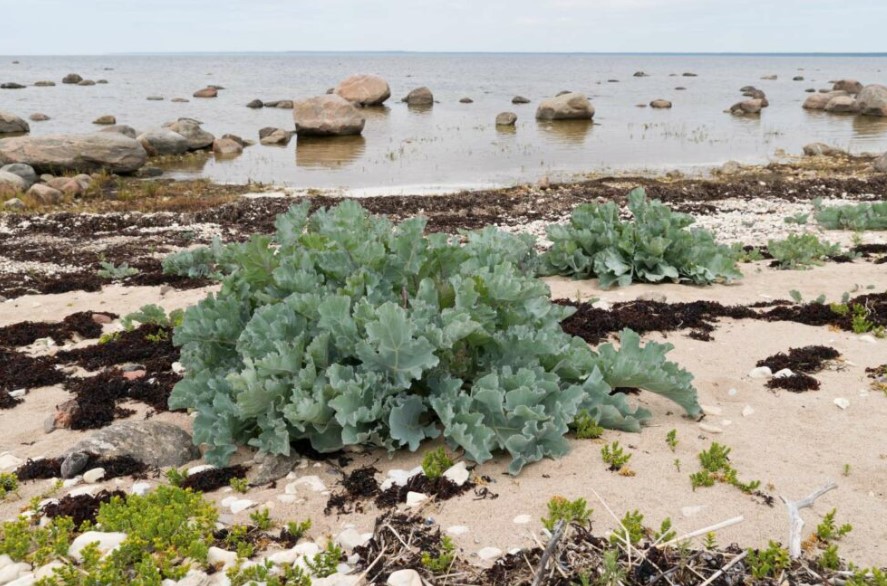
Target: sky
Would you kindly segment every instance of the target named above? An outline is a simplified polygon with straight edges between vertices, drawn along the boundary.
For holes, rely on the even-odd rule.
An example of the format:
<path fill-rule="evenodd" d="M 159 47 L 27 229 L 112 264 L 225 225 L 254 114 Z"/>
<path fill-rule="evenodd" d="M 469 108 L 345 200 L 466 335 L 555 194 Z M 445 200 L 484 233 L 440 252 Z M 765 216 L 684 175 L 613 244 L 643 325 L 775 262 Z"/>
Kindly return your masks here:
<path fill-rule="evenodd" d="M 73 55 L 142 52 L 346 51 L 511 52 L 887 52 L 887 0 L 617 0 L 95 0 L 0 0 L 0 55 Z"/>

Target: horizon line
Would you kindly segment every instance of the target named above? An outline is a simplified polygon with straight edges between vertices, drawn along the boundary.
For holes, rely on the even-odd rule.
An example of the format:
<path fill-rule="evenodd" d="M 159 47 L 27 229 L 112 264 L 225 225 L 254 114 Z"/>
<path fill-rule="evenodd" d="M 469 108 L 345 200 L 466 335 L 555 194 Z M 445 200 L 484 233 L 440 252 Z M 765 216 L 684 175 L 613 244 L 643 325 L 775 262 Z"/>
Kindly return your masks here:
<path fill-rule="evenodd" d="M 0 55 L 0 57 L 81 57 L 130 56 L 167 56 L 171 55 L 190 56 L 231 55 L 284 55 L 307 54 L 311 55 L 336 54 L 340 55 L 353 54 L 371 54 L 384 55 L 399 54 L 430 55 L 601 55 L 654 56 L 783 56 L 862 57 L 887 57 L 887 52 L 821 52 L 738 52 L 726 51 L 722 52 L 704 51 L 662 51 L 658 52 L 636 51 L 424 51 L 402 50 L 284 50 L 280 51 L 266 50 L 244 50 L 242 51 L 137 51 L 72 54 L 40 54 Z"/>

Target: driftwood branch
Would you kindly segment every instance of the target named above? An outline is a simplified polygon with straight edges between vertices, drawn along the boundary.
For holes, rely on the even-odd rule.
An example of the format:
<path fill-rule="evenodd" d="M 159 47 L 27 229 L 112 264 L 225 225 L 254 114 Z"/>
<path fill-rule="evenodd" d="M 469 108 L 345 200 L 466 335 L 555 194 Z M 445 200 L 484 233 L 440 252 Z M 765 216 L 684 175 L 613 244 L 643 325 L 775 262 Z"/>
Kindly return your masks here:
<path fill-rule="evenodd" d="M 550 540 L 540 560 L 538 569 L 531 586 L 540 586 L 542 582 L 548 563 L 549 559 L 557 547 L 557 545 L 564 533 L 567 525 L 564 520 L 559 520 L 556 524 Z"/>
<path fill-rule="evenodd" d="M 812 507 L 817 499 L 838 486 L 835 482 L 830 481 L 825 485 L 815 491 L 803 499 L 796 501 L 790 501 L 783 497 L 779 498 L 787 505 L 790 522 L 789 543 L 789 554 L 792 559 L 798 559 L 801 555 L 801 551 L 802 531 L 804 522 L 800 515 L 800 509 Z"/>
<path fill-rule="evenodd" d="M 680 542 L 712 532 L 743 522 L 745 518 L 742 516 L 738 516 L 707 527 L 702 528 L 674 538 L 666 542 L 654 546 L 661 549 Z"/>

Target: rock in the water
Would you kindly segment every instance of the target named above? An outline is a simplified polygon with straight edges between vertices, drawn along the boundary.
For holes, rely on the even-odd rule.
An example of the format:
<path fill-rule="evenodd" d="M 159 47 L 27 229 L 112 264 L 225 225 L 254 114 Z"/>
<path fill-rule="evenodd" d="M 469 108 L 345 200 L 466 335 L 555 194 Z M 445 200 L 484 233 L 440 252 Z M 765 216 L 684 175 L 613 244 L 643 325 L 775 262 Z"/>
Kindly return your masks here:
<path fill-rule="evenodd" d="M 109 532 L 87 531 L 78 536 L 71 544 L 68 551 L 68 555 L 77 561 L 82 561 L 81 551 L 88 545 L 92 543 L 97 543 L 99 552 L 105 554 L 118 548 L 127 537 L 127 533 L 115 532 Z"/>
<path fill-rule="evenodd" d="M 360 134 L 364 128 L 365 120 L 356 107 L 349 101 L 338 95 L 324 95 L 295 103 L 293 112 L 297 134 L 309 136 L 327 136 Z"/>
<path fill-rule="evenodd" d="M 47 80 L 42 80 L 34 83 L 35 88 L 36 87 L 53 87 L 57 84 L 55 82 Z"/>
<path fill-rule="evenodd" d="M 495 120 L 495 124 L 498 126 L 514 126 L 517 120 L 517 115 L 512 112 L 503 112 L 498 114 Z"/>
<path fill-rule="evenodd" d="M 657 99 L 650 102 L 650 107 L 657 109 L 668 109 L 672 108 L 673 104 L 669 101 L 664 99 Z"/>
<path fill-rule="evenodd" d="M 839 97 L 832 98 L 825 107 L 825 111 L 833 113 L 846 113 L 855 114 L 860 110 L 856 100 L 850 96 L 837 96 Z"/>
<path fill-rule="evenodd" d="M 242 154 L 243 150 L 243 146 L 239 143 L 231 139 L 219 138 L 214 141 L 212 145 L 212 150 L 217 157 L 230 157 Z"/>
<path fill-rule="evenodd" d="M 181 135 L 187 140 L 189 150 L 197 150 L 207 148 L 213 144 L 215 137 L 210 133 L 202 129 L 198 121 L 188 118 L 180 118 L 168 126 L 169 129 Z"/>
<path fill-rule="evenodd" d="M 0 84 L 0 89 L 24 89 L 27 87 L 23 85 L 15 82 L 8 82 L 6 83 Z"/>
<path fill-rule="evenodd" d="M 92 86 L 96 85 L 96 81 L 89 79 L 85 79 L 76 84 L 79 86 Z"/>
<path fill-rule="evenodd" d="M 65 76 L 62 80 L 62 84 L 77 84 L 84 80 L 81 75 L 74 73 L 72 73 Z"/>
<path fill-rule="evenodd" d="M 234 134 L 226 133 L 220 138 L 224 139 L 228 139 L 233 141 L 237 143 L 242 147 L 250 146 L 249 145 L 246 140 L 239 136 Z"/>
<path fill-rule="evenodd" d="M 885 154 L 878 158 L 874 161 L 873 165 L 876 171 L 884 173 L 887 173 L 887 152 Z"/>
<path fill-rule="evenodd" d="M 260 144 L 265 145 L 273 145 L 284 146 L 288 144 L 292 136 L 291 132 L 279 129 L 271 129 L 271 132 L 262 136 L 260 130 Z"/>
<path fill-rule="evenodd" d="M 859 94 L 865 88 L 859 81 L 852 79 L 843 79 L 835 82 L 833 86 L 833 91 L 843 91 L 852 94 Z"/>
<path fill-rule="evenodd" d="M 264 103 L 260 100 L 258 99 L 254 99 L 247 104 L 246 107 L 253 109 L 259 109 L 264 107 Z"/>
<path fill-rule="evenodd" d="M 38 172 L 80 171 L 87 172 L 103 169 L 116 173 L 132 173 L 145 164 L 147 157 L 145 149 L 135 140 L 118 133 L 99 133 L 83 135 L 49 135 L 37 137 L 16 137 L 0 141 L 0 163 L 23 163 L 31 165 Z"/>
<path fill-rule="evenodd" d="M 34 113 L 29 116 L 30 121 L 46 121 L 51 120 L 49 116 L 43 113 Z"/>
<path fill-rule="evenodd" d="M 148 96 L 146 99 L 146 100 L 151 101 L 163 101 L 165 98 L 162 96 Z"/>
<path fill-rule="evenodd" d="M 259 485 L 266 484 L 284 477 L 297 465 L 300 460 L 300 455 L 293 451 L 289 456 L 273 454 L 267 454 L 258 452 L 253 460 L 253 472 L 251 480 L 252 484 Z"/>
<path fill-rule="evenodd" d="M 348 101 L 361 106 L 374 106 L 383 104 L 390 96 L 390 88 L 388 84 L 382 77 L 375 75 L 368 75 L 363 74 L 350 76 L 338 84 L 334 93 Z"/>
<path fill-rule="evenodd" d="M 433 105 L 434 100 L 432 92 L 428 87 L 423 86 L 413 89 L 401 100 L 409 105 L 418 106 L 428 106 Z"/>
<path fill-rule="evenodd" d="M 140 421 L 124 421 L 99 430 L 69 449 L 66 453 L 89 452 L 104 456 L 117 456 L 128 455 L 150 466 L 158 467 L 179 466 L 200 457 L 200 451 L 193 445 L 191 436 L 179 427 L 166 423 L 148 420 Z"/>
<path fill-rule="evenodd" d="M 836 97 L 849 96 L 846 92 L 838 91 L 839 92 L 814 93 L 807 98 L 803 104 L 803 109 L 814 110 L 824 110 L 830 101 Z"/>
<path fill-rule="evenodd" d="M 294 100 L 281 100 L 277 101 L 274 107 L 280 109 L 292 109 L 294 105 Z"/>
<path fill-rule="evenodd" d="M 594 107 L 585 95 L 580 93 L 571 92 L 543 100 L 538 107 L 536 113 L 536 120 L 542 120 L 583 119 L 592 119 L 595 113 Z"/>
<path fill-rule="evenodd" d="M 93 124 L 100 125 L 104 125 L 108 126 L 116 124 L 116 117 L 112 115 L 104 115 L 93 121 Z"/>
<path fill-rule="evenodd" d="M 638 71 L 633 74 L 633 77 L 639 78 L 642 77 L 646 77 L 649 75 L 643 71 Z"/>
<path fill-rule="evenodd" d="M 864 87 L 857 97 L 857 101 L 860 113 L 869 116 L 876 116 L 887 117 L 887 87 L 873 84 Z"/>
<path fill-rule="evenodd" d="M 761 99 L 750 99 L 734 104 L 729 111 L 731 114 L 740 116 L 745 115 L 752 115 L 759 114 L 763 107 L 763 103 Z"/>
<path fill-rule="evenodd" d="M 841 150 L 823 143 L 811 143 L 803 147 L 804 156 L 831 156 L 845 153 Z"/>
<path fill-rule="evenodd" d="M 0 111 L 0 134 L 26 133 L 30 131 L 29 124 L 24 120 L 12 114 L 6 112 Z"/>
<path fill-rule="evenodd" d="M 100 130 L 100 132 L 113 132 L 121 134 L 130 138 L 137 139 L 137 133 L 135 129 L 127 125 L 118 125 L 114 124 L 116 125 L 109 126 Z"/>
<path fill-rule="evenodd" d="M 187 99 L 179 97 L 170 100 L 172 104 L 173 103 L 187 103 L 190 101 Z"/>
<path fill-rule="evenodd" d="M 218 89 L 211 87 L 207 87 L 197 91 L 193 93 L 193 97 L 198 98 L 213 98 L 217 97 L 218 93 Z"/>
<path fill-rule="evenodd" d="M 473 103 L 473 99 L 469 97 L 464 97 L 460 99 L 459 102 L 465 104 L 469 104 Z"/>
<path fill-rule="evenodd" d="M 28 189 L 27 194 L 32 200 L 41 205 L 53 205 L 63 202 L 64 196 L 62 192 L 47 185 L 41 184 L 34 184 Z"/>
<path fill-rule="evenodd" d="M 138 141 L 144 148 L 150 156 L 176 155 L 186 153 L 189 149 L 189 145 L 187 139 L 183 136 L 167 128 L 160 128 L 150 130 L 138 136 Z"/>
<path fill-rule="evenodd" d="M 513 104 L 526 104 L 531 103 L 529 99 L 523 96 L 518 95 L 518 96 L 513 97 L 511 101 L 512 101 Z"/>

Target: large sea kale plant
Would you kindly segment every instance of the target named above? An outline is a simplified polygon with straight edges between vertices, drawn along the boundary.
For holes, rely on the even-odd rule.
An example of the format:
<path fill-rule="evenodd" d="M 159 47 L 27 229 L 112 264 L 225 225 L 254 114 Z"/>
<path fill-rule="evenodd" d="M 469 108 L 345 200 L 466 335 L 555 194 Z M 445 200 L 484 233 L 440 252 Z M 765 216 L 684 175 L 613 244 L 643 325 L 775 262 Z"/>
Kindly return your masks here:
<path fill-rule="evenodd" d="M 481 463 L 502 449 L 512 456 L 510 471 L 515 474 L 527 463 L 568 451 L 565 435 L 578 412 L 584 410 L 606 427 L 637 431 L 650 413 L 630 406 L 622 394 L 609 394 L 614 387 L 636 387 L 659 393 L 679 403 L 690 415 L 700 412 L 690 374 L 664 358 L 671 345 L 642 344 L 635 332 L 623 331 L 619 350 L 608 344 L 595 353 L 582 340 L 565 334 L 559 324 L 573 310 L 550 302 L 548 286 L 534 277 L 537 261 L 531 237 L 512 236 L 491 228 L 458 236 L 424 234 L 425 220 L 412 218 L 397 225 L 368 213 L 359 204 L 347 201 L 332 209 L 318 211 L 309 217 L 307 204 L 295 206 L 277 218 L 276 233 L 249 241 L 182 252 L 166 259 L 165 268 L 170 272 L 220 276 L 222 289 L 188 310 L 174 337 L 187 373 L 169 398 L 171 407 L 195 409 L 194 442 L 209 444 L 208 461 L 225 463 L 239 444 L 249 444 L 269 453 L 288 454 L 293 440 L 306 439 L 321 453 L 356 444 L 415 450 L 424 439 L 443 435 L 449 445 Z"/>
<path fill-rule="evenodd" d="M 666 281 L 696 284 L 710 284 L 714 282 L 729 282 L 741 277 L 734 254 L 729 247 L 717 244 L 710 231 L 688 228 L 695 220 L 689 215 L 675 212 L 657 200 L 648 201 L 643 187 L 630 192 L 628 207 L 634 217 L 630 220 L 621 220 L 618 206 L 611 202 L 604 204 L 584 204 L 575 208 L 567 225 L 551 224 L 546 232 L 553 245 L 542 257 L 542 273 L 580 278 L 598 277 L 601 287 L 626 286 L 634 282 L 658 283 Z"/>

